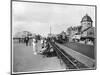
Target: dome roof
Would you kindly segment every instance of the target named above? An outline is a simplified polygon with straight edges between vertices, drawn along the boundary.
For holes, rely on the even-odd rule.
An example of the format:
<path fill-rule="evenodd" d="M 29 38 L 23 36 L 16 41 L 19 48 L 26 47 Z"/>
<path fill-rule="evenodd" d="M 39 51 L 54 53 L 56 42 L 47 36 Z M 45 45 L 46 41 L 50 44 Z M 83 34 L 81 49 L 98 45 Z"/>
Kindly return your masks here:
<path fill-rule="evenodd" d="M 86 14 L 82 19 L 81 22 L 86 22 L 84 21 L 93 22 L 91 18 L 91 17 Z"/>

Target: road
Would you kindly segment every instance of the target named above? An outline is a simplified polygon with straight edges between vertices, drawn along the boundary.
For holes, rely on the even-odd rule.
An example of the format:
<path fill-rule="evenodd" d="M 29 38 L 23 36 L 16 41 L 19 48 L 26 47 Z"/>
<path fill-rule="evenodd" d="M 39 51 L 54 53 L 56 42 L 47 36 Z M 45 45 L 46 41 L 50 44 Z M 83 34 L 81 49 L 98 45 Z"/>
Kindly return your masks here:
<path fill-rule="evenodd" d="M 61 44 L 56 43 L 57 46 L 62 49 L 62 51 L 64 51 L 64 53 L 67 53 L 68 55 L 67 56 L 71 56 L 71 58 L 74 58 L 75 59 L 75 61 L 77 60 L 80 64 L 77 63 L 78 65 L 77 65 L 79 69 L 85 69 L 88 68 L 88 69 L 95 69 L 95 63 L 96 63 L 96 60 L 93 59 L 77 51 L 76 51 Z M 70 57 L 69 57 L 70 58 Z"/>
<path fill-rule="evenodd" d="M 66 69 L 75 69 L 76 71 L 77 69 L 82 69 L 82 68 L 89 68 L 79 61 L 80 61 L 73 57 L 74 54 L 73 54 L 73 51 L 70 51 L 70 49 L 67 48 L 67 49 L 63 47 L 62 46 L 61 44 L 59 44 L 59 47 L 57 43 L 50 42 L 57 54 L 57 55 L 65 64 L 66 65 Z M 68 54 L 70 52 L 70 54 Z M 80 57 L 80 55 L 78 57 Z M 62 47 L 62 48 L 61 48 Z M 75 53 L 76 54 L 76 53 Z M 76 56 L 76 55 L 75 56 Z"/>

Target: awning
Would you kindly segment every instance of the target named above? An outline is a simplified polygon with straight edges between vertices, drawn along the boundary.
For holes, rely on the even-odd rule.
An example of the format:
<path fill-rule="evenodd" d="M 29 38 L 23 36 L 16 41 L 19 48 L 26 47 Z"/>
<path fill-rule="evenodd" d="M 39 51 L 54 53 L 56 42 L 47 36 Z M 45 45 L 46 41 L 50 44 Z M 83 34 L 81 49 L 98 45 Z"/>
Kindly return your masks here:
<path fill-rule="evenodd" d="M 93 41 L 94 41 L 95 38 L 93 37 L 81 37 L 80 39 L 82 40 L 89 39 Z"/>

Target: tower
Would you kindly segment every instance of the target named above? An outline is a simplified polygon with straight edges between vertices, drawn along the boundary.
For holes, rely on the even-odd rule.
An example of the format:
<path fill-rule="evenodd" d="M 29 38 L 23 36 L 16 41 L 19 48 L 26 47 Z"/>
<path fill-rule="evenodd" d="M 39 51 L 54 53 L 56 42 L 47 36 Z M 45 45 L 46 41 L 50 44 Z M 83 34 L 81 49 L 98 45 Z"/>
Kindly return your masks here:
<path fill-rule="evenodd" d="M 93 22 L 90 16 L 89 17 L 87 13 L 82 19 L 81 21 L 82 29 L 81 31 L 83 31 L 88 28 L 92 27 L 92 24 Z"/>

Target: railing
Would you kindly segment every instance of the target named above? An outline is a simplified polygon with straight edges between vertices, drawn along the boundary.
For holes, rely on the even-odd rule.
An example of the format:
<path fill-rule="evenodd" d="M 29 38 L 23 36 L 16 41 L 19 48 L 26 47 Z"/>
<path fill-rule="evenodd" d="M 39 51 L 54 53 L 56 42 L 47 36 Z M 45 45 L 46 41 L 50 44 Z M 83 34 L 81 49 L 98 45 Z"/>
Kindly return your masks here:
<path fill-rule="evenodd" d="M 63 50 L 56 45 L 55 43 L 51 42 L 50 43 L 54 49 L 57 54 L 57 57 L 65 63 L 66 67 L 66 69 L 74 69 L 87 68 L 86 66 L 75 59 L 69 55 L 65 52 L 63 51 L 65 50 Z"/>

